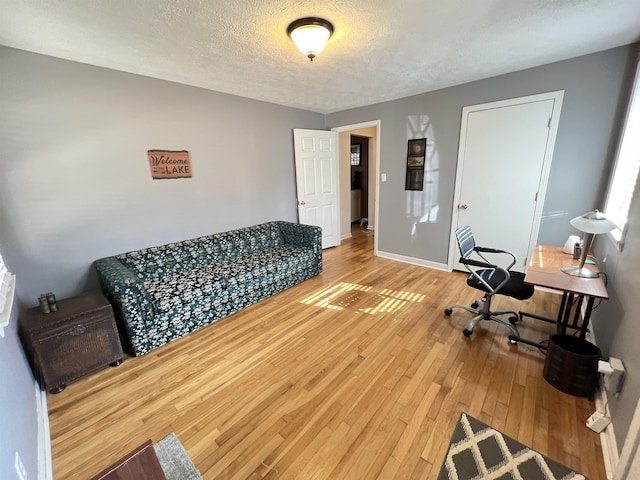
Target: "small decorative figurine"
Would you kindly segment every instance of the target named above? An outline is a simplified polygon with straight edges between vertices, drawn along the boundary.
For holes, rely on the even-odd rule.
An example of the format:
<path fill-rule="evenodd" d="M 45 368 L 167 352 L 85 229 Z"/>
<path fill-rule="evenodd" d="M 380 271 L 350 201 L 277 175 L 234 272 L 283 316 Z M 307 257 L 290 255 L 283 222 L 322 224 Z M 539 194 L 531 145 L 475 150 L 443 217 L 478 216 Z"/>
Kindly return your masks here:
<path fill-rule="evenodd" d="M 46 295 L 42 294 L 38 298 L 41 310 L 43 314 L 47 314 L 51 311 L 48 303 Z"/>
<path fill-rule="evenodd" d="M 51 312 L 56 312 L 57 310 L 57 306 L 56 299 L 55 295 L 51 292 L 50 292 L 46 294 L 46 298 Z"/>

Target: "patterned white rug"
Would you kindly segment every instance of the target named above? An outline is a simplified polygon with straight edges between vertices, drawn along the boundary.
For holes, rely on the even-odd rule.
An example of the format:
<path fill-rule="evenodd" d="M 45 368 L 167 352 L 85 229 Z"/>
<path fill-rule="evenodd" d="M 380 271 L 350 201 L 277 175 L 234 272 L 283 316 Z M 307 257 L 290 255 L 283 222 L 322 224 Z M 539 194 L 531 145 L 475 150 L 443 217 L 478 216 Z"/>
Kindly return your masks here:
<path fill-rule="evenodd" d="M 453 432 L 449 448 L 437 480 L 483 480 L 487 479 L 512 480 L 585 480 L 585 477 L 529 448 L 474 418 L 463 412 Z"/>
<path fill-rule="evenodd" d="M 154 449 L 167 480 L 202 480 L 202 476 L 191 460 L 188 454 L 175 434 L 172 433 L 154 445 Z"/>

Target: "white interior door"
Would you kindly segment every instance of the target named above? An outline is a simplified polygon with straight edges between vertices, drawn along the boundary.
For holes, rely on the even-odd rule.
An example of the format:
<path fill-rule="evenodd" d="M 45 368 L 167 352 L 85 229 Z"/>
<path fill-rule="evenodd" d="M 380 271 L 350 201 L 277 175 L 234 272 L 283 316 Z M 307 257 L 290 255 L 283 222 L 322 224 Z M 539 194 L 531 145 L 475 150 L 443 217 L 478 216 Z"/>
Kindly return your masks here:
<path fill-rule="evenodd" d="M 299 129 L 294 129 L 294 145 L 298 207 L 299 219 L 300 223 L 320 226 L 322 230 L 322 249 L 339 245 L 339 237 L 337 151 L 337 133 L 330 131 Z"/>
<path fill-rule="evenodd" d="M 459 253 L 454 233 L 459 226 L 470 225 L 478 245 L 509 250 L 517 256 L 518 262 L 513 269 L 524 272 L 538 235 L 539 224 L 562 99 L 562 91 L 464 108 L 462 121 L 449 261 L 449 265 L 458 270 L 466 270 L 458 261 Z"/>

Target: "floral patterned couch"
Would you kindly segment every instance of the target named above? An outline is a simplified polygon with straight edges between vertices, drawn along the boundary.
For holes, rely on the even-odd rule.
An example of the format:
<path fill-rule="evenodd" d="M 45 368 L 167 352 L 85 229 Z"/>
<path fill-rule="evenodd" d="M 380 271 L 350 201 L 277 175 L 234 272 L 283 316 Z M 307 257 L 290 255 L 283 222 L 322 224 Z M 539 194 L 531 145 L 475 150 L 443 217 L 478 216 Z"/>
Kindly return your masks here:
<path fill-rule="evenodd" d="M 276 221 L 259 225 L 170 244 L 134 251 L 100 259 L 94 262 L 102 290 L 112 303 L 134 355 L 142 355 L 171 341 L 207 325 L 322 272 L 321 228 L 313 226 Z"/>

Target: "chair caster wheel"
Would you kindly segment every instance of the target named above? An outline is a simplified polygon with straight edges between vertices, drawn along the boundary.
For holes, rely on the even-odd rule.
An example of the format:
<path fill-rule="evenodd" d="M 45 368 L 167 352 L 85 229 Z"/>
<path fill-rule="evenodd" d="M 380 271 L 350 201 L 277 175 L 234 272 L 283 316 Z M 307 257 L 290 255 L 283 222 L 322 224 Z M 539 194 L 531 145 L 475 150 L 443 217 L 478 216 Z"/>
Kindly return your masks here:
<path fill-rule="evenodd" d="M 444 315 L 446 316 L 450 316 L 452 313 L 452 309 L 450 308 L 446 308 L 444 311 Z"/>
<path fill-rule="evenodd" d="M 478 308 L 479 304 L 477 301 L 474 301 L 470 306 L 470 307 L 476 309 L 474 308 Z"/>
<path fill-rule="evenodd" d="M 463 331 L 463 335 L 466 337 L 471 337 L 472 333 L 472 331 L 467 329 L 464 329 Z"/>
<path fill-rule="evenodd" d="M 517 344 L 518 339 L 519 338 L 513 335 L 509 335 L 509 337 L 508 338 L 510 343 L 514 345 Z"/>
<path fill-rule="evenodd" d="M 512 325 L 516 325 L 519 320 L 520 320 L 518 316 L 511 316 L 510 318 L 509 316 L 509 321 Z"/>

